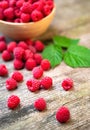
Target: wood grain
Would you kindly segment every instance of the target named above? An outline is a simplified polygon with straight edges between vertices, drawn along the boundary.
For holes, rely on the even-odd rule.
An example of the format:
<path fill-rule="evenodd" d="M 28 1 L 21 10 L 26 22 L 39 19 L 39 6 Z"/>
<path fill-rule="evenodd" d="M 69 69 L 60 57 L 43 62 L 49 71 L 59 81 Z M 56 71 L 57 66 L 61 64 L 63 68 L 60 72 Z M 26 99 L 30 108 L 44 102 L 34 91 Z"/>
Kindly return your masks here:
<path fill-rule="evenodd" d="M 8 92 L 5 88 L 5 80 L 8 78 L 1 78 L 0 76 L 0 130 L 14 130 L 47 130 L 89 130 L 90 128 L 90 68 L 78 68 L 74 69 L 66 65 L 62 62 L 60 65 L 55 68 L 50 70 L 50 71 L 44 73 L 44 75 L 47 75 L 52 77 L 54 82 L 53 84 L 53 88 L 51 90 L 47 91 L 41 90 L 42 91 L 36 93 L 32 93 L 27 90 L 26 84 L 26 80 L 32 77 L 32 75 L 31 71 L 21 70 L 24 76 L 24 82 L 18 84 L 18 89 L 15 90 L 11 92 Z M 54 19 L 49 29 L 40 39 L 46 40 L 50 40 L 55 34 L 65 35 L 71 37 L 80 38 L 80 44 L 81 44 L 89 48 L 90 48 L 90 1 L 88 0 L 69 0 L 71 1 L 64 0 L 62 1 L 56 0 L 57 11 Z M 57 122 L 55 118 L 55 114 L 58 108 L 63 105 L 67 106 L 70 110 L 71 115 L 71 119 L 65 124 L 61 124 Z M 6 103 L 7 99 L 11 94 L 15 94 L 19 96 L 21 100 L 21 104 L 20 105 L 17 109 L 13 111 L 8 109 Z M 33 102 L 39 97 L 43 97 L 46 99 L 47 103 L 47 108 L 48 109 L 43 112 L 39 112 L 35 110 L 33 106 Z M 74 87 L 71 91 L 67 92 L 64 91 L 61 86 L 61 81 L 68 76 L 74 80 Z M 9 77 L 13 71 L 14 71 L 12 62 L 4 62 L 1 58 L 1 53 L 0 56 L 0 63 L 5 63 L 7 66 L 9 70 Z"/>

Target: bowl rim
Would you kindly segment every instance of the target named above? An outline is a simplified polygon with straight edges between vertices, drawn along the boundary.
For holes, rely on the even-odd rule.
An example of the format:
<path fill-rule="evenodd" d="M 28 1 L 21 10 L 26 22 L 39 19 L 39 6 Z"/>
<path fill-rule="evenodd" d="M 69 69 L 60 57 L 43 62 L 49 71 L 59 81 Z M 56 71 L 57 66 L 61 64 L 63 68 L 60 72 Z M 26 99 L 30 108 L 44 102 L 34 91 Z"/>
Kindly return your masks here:
<path fill-rule="evenodd" d="M 19 23 L 7 22 L 3 20 L 0 20 L 0 24 L 1 23 L 9 25 L 19 25 L 19 26 L 31 24 L 32 25 L 36 23 L 38 23 L 45 20 L 49 17 L 55 12 L 56 8 L 55 4 L 54 7 L 50 14 L 44 18 L 36 22 L 32 22 L 24 23 Z"/>

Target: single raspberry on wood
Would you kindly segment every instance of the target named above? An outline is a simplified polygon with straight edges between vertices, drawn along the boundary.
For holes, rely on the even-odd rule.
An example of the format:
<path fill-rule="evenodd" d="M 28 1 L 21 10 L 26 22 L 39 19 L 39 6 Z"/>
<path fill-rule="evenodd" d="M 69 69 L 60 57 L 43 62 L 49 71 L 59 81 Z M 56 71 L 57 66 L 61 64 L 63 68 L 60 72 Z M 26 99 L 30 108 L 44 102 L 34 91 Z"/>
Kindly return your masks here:
<path fill-rule="evenodd" d="M 32 51 L 28 49 L 26 50 L 25 51 L 24 59 L 25 61 L 29 59 L 33 59 L 34 55 Z"/>
<path fill-rule="evenodd" d="M 13 53 L 13 51 L 17 45 L 18 44 L 14 41 L 13 41 L 9 42 L 9 44 L 7 45 L 7 49 L 8 51 Z"/>
<path fill-rule="evenodd" d="M 24 49 L 24 50 L 28 49 L 28 46 L 25 41 L 21 41 L 18 43 L 18 47 L 20 47 Z"/>
<path fill-rule="evenodd" d="M 13 73 L 11 77 L 17 81 L 18 82 L 24 81 L 23 80 L 23 76 L 21 72 L 17 71 L 13 72 Z"/>
<path fill-rule="evenodd" d="M 44 49 L 44 45 L 41 41 L 37 40 L 35 43 L 35 47 L 37 51 L 42 52 Z"/>
<path fill-rule="evenodd" d="M 70 113 L 68 108 L 63 106 L 59 108 L 56 113 L 56 117 L 57 121 L 61 122 L 59 123 L 64 123 L 68 121 L 70 118 Z"/>
<path fill-rule="evenodd" d="M 7 103 L 8 108 L 13 109 L 15 109 L 20 103 L 20 98 L 19 97 L 15 95 L 12 95 L 8 98 Z"/>
<path fill-rule="evenodd" d="M 46 102 L 44 98 L 40 98 L 38 99 L 34 102 L 34 106 L 37 110 L 42 111 L 46 109 Z"/>
<path fill-rule="evenodd" d="M 40 86 L 40 81 L 36 79 L 31 79 L 27 81 L 26 84 L 28 88 L 31 92 L 37 92 L 35 91 L 39 90 Z"/>
<path fill-rule="evenodd" d="M 47 77 L 42 78 L 41 80 L 41 84 L 44 89 L 50 89 L 52 87 L 53 81 L 51 77 L 45 76 Z"/>
<path fill-rule="evenodd" d="M 34 54 L 34 58 L 35 60 L 37 65 L 40 65 L 42 60 L 43 59 L 41 54 L 37 53 Z"/>
<path fill-rule="evenodd" d="M 12 52 L 11 54 L 8 50 L 4 50 L 2 54 L 2 59 L 5 61 L 9 61 L 13 59 L 13 57 Z"/>
<path fill-rule="evenodd" d="M 24 65 L 23 61 L 16 59 L 14 59 L 13 64 L 14 68 L 17 70 L 23 69 L 24 67 Z"/>
<path fill-rule="evenodd" d="M 44 69 L 42 70 L 46 70 L 45 71 L 50 69 L 51 65 L 50 61 L 47 59 L 43 59 L 41 62 L 41 67 Z"/>
<path fill-rule="evenodd" d="M 3 64 L 0 64 L 0 76 L 7 76 L 8 75 L 8 71 L 7 67 Z"/>
<path fill-rule="evenodd" d="M 33 59 L 31 58 L 27 60 L 25 64 L 25 68 L 28 70 L 32 70 L 35 66 L 36 68 L 36 61 Z"/>
<path fill-rule="evenodd" d="M 13 90 L 17 88 L 17 84 L 16 80 L 15 80 L 12 78 L 8 78 L 6 81 L 6 86 L 7 90 Z"/>
<path fill-rule="evenodd" d="M 7 46 L 5 41 L 0 41 L 0 52 L 2 52 L 7 49 Z"/>
<path fill-rule="evenodd" d="M 43 69 L 40 67 L 34 67 L 32 71 L 33 75 L 34 78 L 38 79 L 42 77 L 43 73 Z"/>
<path fill-rule="evenodd" d="M 67 78 L 63 80 L 61 84 L 64 90 L 68 91 L 69 90 L 73 87 L 73 80 L 71 78 Z"/>

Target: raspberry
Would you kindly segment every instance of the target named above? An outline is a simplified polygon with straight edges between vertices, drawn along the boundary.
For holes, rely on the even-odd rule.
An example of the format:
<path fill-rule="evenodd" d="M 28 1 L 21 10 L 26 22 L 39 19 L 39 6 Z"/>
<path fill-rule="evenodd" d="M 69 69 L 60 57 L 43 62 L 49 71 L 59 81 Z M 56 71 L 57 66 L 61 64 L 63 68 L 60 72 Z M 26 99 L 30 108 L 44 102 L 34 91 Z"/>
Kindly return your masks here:
<path fill-rule="evenodd" d="M 42 111 L 46 109 L 46 102 L 44 98 L 40 98 L 38 99 L 34 102 L 34 106 L 37 110 Z"/>
<path fill-rule="evenodd" d="M 34 67 L 33 71 L 32 69 L 33 77 L 37 79 L 41 78 L 41 77 L 43 74 L 43 69 L 40 67 Z"/>
<path fill-rule="evenodd" d="M 23 68 L 24 66 L 24 64 L 21 60 L 15 59 L 13 63 L 15 69 L 19 70 Z"/>
<path fill-rule="evenodd" d="M 35 92 L 35 91 L 39 90 L 40 86 L 40 81 L 35 79 L 31 79 L 27 81 L 26 84 L 28 88 L 31 92 Z"/>
<path fill-rule="evenodd" d="M 0 64 L 0 76 L 7 76 L 8 72 L 8 70 L 4 64 Z"/>
<path fill-rule="evenodd" d="M 61 122 L 59 123 L 64 123 L 68 121 L 70 118 L 70 113 L 68 109 L 69 108 L 67 108 L 63 106 L 61 107 L 60 107 L 56 113 L 56 117 L 57 121 Z"/>
<path fill-rule="evenodd" d="M 25 66 L 27 70 L 32 70 L 35 66 L 36 68 L 36 61 L 33 59 L 31 58 L 27 60 L 25 64 Z"/>
<path fill-rule="evenodd" d="M 41 54 L 37 53 L 35 55 L 34 53 L 34 58 L 38 66 L 39 64 L 40 66 L 42 59 L 43 59 Z"/>
<path fill-rule="evenodd" d="M 14 50 L 14 57 L 17 59 L 22 60 L 24 56 L 25 52 L 25 50 L 24 49 L 20 47 L 16 47 Z"/>
<path fill-rule="evenodd" d="M 42 87 L 45 89 L 50 89 L 52 86 L 53 82 L 51 77 L 45 76 L 47 77 L 42 78 L 41 83 Z"/>
<path fill-rule="evenodd" d="M 30 45 L 29 44 L 29 49 L 34 53 L 36 53 L 36 50 L 34 46 Z"/>
<path fill-rule="evenodd" d="M 5 37 L 4 36 L 0 36 L 0 41 L 5 41 Z"/>
<path fill-rule="evenodd" d="M 33 12 L 32 10 L 31 17 L 32 21 L 35 22 L 40 20 L 44 17 L 42 13 L 43 12 L 37 11 L 39 10 L 34 10 Z"/>
<path fill-rule="evenodd" d="M 0 41 L 0 52 L 2 52 L 7 49 L 7 46 L 5 41 Z"/>
<path fill-rule="evenodd" d="M 14 17 L 14 9 L 12 7 L 8 7 L 10 8 L 5 9 L 3 13 L 4 13 L 4 16 L 8 19 L 13 19 Z"/>
<path fill-rule="evenodd" d="M 21 41 L 18 43 L 18 47 L 22 47 L 24 50 L 28 49 L 28 45 L 25 43 L 27 42 Z"/>
<path fill-rule="evenodd" d="M 38 2 L 34 2 L 32 5 L 32 10 L 36 10 L 34 9 L 41 11 L 43 9 L 43 5 L 41 1 L 36 1 Z"/>
<path fill-rule="evenodd" d="M 19 18 L 21 15 L 21 11 L 19 9 L 15 9 L 15 11 L 14 12 L 16 17 Z"/>
<path fill-rule="evenodd" d="M 62 84 L 63 89 L 67 91 L 71 89 L 73 86 L 73 80 L 69 78 L 67 78 L 63 80 L 61 86 Z"/>
<path fill-rule="evenodd" d="M 12 75 L 11 77 L 17 81 L 18 82 L 19 82 L 23 81 L 23 76 L 19 71 L 15 71 Z"/>
<path fill-rule="evenodd" d="M 19 18 L 17 18 L 13 21 L 16 23 L 21 23 L 21 19 Z"/>
<path fill-rule="evenodd" d="M 8 1 L 2 1 L 1 4 L 1 8 L 4 9 L 8 8 L 9 6 L 9 5 Z"/>
<path fill-rule="evenodd" d="M 40 41 L 39 40 L 35 42 L 35 47 L 37 51 L 42 52 L 44 48 L 44 44 Z"/>
<path fill-rule="evenodd" d="M 16 7 L 20 8 L 23 4 L 24 0 L 18 0 L 16 3 Z"/>
<path fill-rule="evenodd" d="M 51 9 L 49 5 L 45 5 L 47 6 L 44 6 L 43 11 L 44 15 L 47 16 L 51 13 Z"/>
<path fill-rule="evenodd" d="M 33 45 L 34 43 L 32 40 L 28 39 L 25 41 L 27 44 L 28 45 Z"/>
<path fill-rule="evenodd" d="M 17 88 L 17 84 L 16 80 L 15 80 L 12 78 L 8 78 L 6 81 L 6 86 L 7 90 L 13 90 Z"/>
<path fill-rule="evenodd" d="M 9 61 L 13 59 L 12 55 L 9 51 L 5 50 L 6 51 L 3 51 L 2 55 L 2 59 L 5 61 Z"/>
<path fill-rule="evenodd" d="M 3 10 L 4 9 L 0 8 L 0 20 L 3 20 L 4 19 Z"/>
<path fill-rule="evenodd" d="M 19 9 L 24 13 L 31 13 L 32 10 L 31 5 L 29 2 L 24 2 L 21 8 Z"/>
<path fill-rule="evenodd" d="M 21 16 L 21 21 L 24 23 L 26 23 L 30 21 L 30 14 L 22 13 Z"/>
<path fill-rule="evenodd" d="M 11 43 L 10 41 L 7 47 L 7 49 L 9 52 L 13 52 L 13 51 L 17 45 L 17 43 L 13 41 Z"/>
<path fill-rule="evenodd" d="M 52 11 L 53 7 L 54 9 L 54 2 L 52 0 L 48 0 L 47 2 L 46 0 L 46 5 L 48 5 Z"/>
<path fill-rule="evenodd" d="M 14 7 L 16 4 L 16 0 L 10 0 L 9 2 L 9 6 L 12 7 Z"/>
<path fill-rule="evenodd" d="M 34 55 L 33 52 L 32 52 L 28 49 L 26 50 L 25 51 L 24 60 L 27 61 L 25 60 L 33 58 Z"/>
<path fill-rule="evenodd" d="M 20 103 L 20 98 L 18 97 L 19 96 L 13 95 L 9 97 L 7 101 L 7 104 L 8 108 L 13 109 L 15 109 Z"/>
<path fill-rule="evenodd" d="M 51 65 L 49 60 L 47 59 L 43 59 L 41 62 L 41 66 L 44 71 L 45 69 L 45 71 L 50 69 Z"/>

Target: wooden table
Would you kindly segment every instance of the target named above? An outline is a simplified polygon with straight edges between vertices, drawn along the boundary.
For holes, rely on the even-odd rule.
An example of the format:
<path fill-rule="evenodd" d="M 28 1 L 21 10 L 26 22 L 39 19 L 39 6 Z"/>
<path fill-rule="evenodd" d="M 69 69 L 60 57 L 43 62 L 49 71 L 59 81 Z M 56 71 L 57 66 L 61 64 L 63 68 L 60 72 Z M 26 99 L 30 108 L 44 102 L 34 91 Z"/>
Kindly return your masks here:
<path fill-rule="evenodd" d="M 78 68 L 74 69 L 66 65 L 62 62 L 60 65 L 53 69 L 52 69 L 48 72 L 44 73 L 44 75 L 47 75 L 52 77 L 54 82 L 53 87 L 53 89 L 49 91 L 43 91 L 43 90 L 35 94 L 28 91 L 25 84 L 27 79 L 28 79 L 32 76 L 30 71 L 22 70 L 20 71 L 23 73 L 24 77 L 24 82 L 19 84 L 19 85 L 18 89 L 14 90 L 15 91 L 10 92 L 5 89 L 5 82 L 6 78 L 1 78 L 0 76 L 0 130 L 90 130 L 90 68 Z M 45 34 L 41 37 L 40 38 L 44 40 L 50 39 L 55 35 L 57 34 L 64 35 L 71 37 L 80 38 L 80 44 L 81 44 L 89 48 L 90 48 L 90 0 L 55 0 L 57 8 L 55 17 L 51 25 L 51 26 Z M 70 110 L 71 114 L 71 118 L 70 121 L 65 124 L 61 124 L 56 121 L 55 116 L 56 110 L 63 105 L 67 106 Z M 15 94 L 19 96 L 21 99 L 21 106 L 15 110 L 13 111 L 8 109 L 6 103 L 7 99 L 11 94 Z M 43 112 L 40 112 L 36 111 L 33 107 L 33 101 L 39 97 L 43 97 L 46 99 L 47 103 L 47 110 Z M 73 90 L 68 92 L 64 91 L 61 87 L 61 81 L 68 76 L 74 80 L 74 88 Z M 4 63 L 8 66 L 10 76 L 13 71 L 14 71 L 13 67 L 12 62 L 3 62 L 1 58 L 1 53 L 0 55 L 0 63 Z"/>

